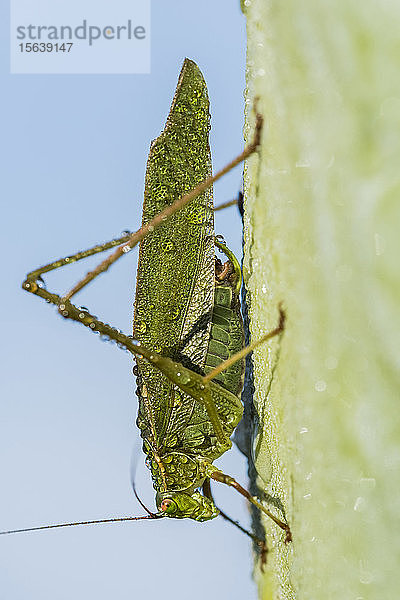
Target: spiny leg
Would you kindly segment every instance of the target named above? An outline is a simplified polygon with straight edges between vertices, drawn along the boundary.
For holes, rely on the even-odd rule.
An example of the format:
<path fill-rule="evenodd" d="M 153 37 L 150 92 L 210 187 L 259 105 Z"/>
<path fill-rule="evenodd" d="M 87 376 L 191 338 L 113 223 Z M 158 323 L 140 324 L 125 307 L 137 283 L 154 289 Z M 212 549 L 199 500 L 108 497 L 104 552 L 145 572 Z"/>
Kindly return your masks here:
<path fill-rule="evenodd" d="M 159 369 L 169 379 L 181 389 L 193 397 L 205 406 L 221 447 L 225 450 L 229 448 L 231 444 L 223 429 L 214 403 L 207 385 L 202 384 L 203 377 L 168 358 L 149 350 L 134 340 L 132 336 L 127 336 L 117 329 L 103 322 L 86 310 L 76 306 L 69 301 L 40 287 L 33 281 L 34 287 L 30 291 L 52 303 L 58 305 L 59 311 L 62 316 L 73 320 L 87 327 L 104 338 L 116 341 L 119 347 L 124 348 L 139 358 L 144 358 Z"/>
<path fill-rule="evenodd" d="M 207 476 L 211 479 L 230 486 L 235 489 L 250 502 L 261 510 L 265 514 L 269 517 L 282 529 L 286 532 L 285 543 L 292 541 L 292 534 L 289 525 L 276 517 L 257 500 L 244 488 L 232 477 L 216 469 L 213 465 L 209 465 L 207 469 Z"/>
<path fill-rule="evenodd" d="M 213 379 L 227 368 L 250 353 L 257 347 L 269 339 L 279 335 L 284 331 L 286 316 L 281 304 L 280 302 L 279 307 L 279 322 L 277 327 L 263 336 L 259 339 L 244 348 L 223 362 L 203 377 L 203 381 L 206 383 Z"/>
<path fill-rule="evenodd" d="M 68 300 L 101 273 L 105 272 L 110 266 L 124 254 L 128 252 L 157 227 L 195 198 L 211 187 L 216 181 L 246 159 L 257 150 L 260 143 L 263 120 L 262 116 L 257 113 L 253 141 L 246 147 L 244 151 L 213 176 L 209 177 L 187 194 L 183 196 L 162 211 L 146 224 L 134 233 L 92 248 L 53 262 L 29 273 L 22 286 L 25 290 L 36 294 L 55 304 L 60 301 L 60 296 L 53 294 L 46 295 L 38 293 L 38 289 L 42 289 L 36 282 L 43 274 L 92 255 L 106 250 L 115 246 L 119 246 L 112 254 L 103 261 L 92 271 L 88 272 L 86 276 L 75 285 L 68 293 L 64 295 L 63 299 Z"/>
<path fill-rule="evenodd" d="M 111 240 L 102 244 L 97 244 L 91 248 L 76 253 L 52 262 L 27 274 L 26 280 L 23 282 L 22 286 L 25 290 L 33 293 L 37 293 L 37 288 L 42 289 L 40 284 L 36 284 L 37 279 L 41 279 L 42 275 L 49 272 L 99 253 L 106 251 L 127 242 L 131 236 L 131 232 L 127 232 L 122 236 Z M 53 302 L 49 297 L 41 296 L 53 303 L 57 304 L 57 302 Z M 53 296 L 60 298 L 60 297 L 53 294 Z"/>
<path fill-rule="evenodd" d="M 236 521 L 231 518 L 218 507 L 217 507 L 219 511 L 222 518 L 233 525 L 246 535 L 251 538 L 258 550 L 260 554 L 261 566 L 262 571 L 266 563 L 267 554 L 268 550 L 265 540 L 263 540 L 251 532 L 250 532 L 242 526 Z M 210 483 L 210 479 L 206 478 L 204 482 L 202 487 L 204 495 L 208 498 L 215 504 L 211 489 Z"/>
<path fill-rule="evenodd" d="M 244 488 L 233 478 L 216 469 L 211 465 L 207 465 L 207 473 L 208 477 L 226 484 L 234 488 L 256 506 L 265 514 L 271 518 L 279 527 L 286 531 L 286 537 L 285 541 L 288 542 L 292 540 L 290 528 L 288 525 L 276 517 L 258 501 Z M 203 381 L 207 383 L 228 367 L 254 350 L 257 346 L 271 338 L 281 334 L 284 330 L 286 316 L 280 303 L 279 308 L 279 322 L 276 328 L 234 355 L 222 363 L 207 375 L 203 377 Z"/>
<path fill-rule="evenodd" d="M 265 335 L 260 339 L 241 350 L 215 368 L 207 376 L 202 376 L 185 368 L 170 360 L 154 353 L 152 354 L 150 362 L 156 366 L 174 383 L 185 392 L 204 405 L 214 429 L 220 448 L 221 454 L 231 446 L 231 442 L 224 432 L 220 421 L 211 390 L 210 385 L 211 380 L 227 368 L 254 350 L 257 346 L 271 338 L 279 335 L 283 332 L 285 323 L 285 314 L 281 305 L 279 305 L 279 322 L 277 327 L 273 330 Z M 250 500 L 265 513 L 270 516 L 284 529 L 289 528 L 282 521 L 278 520 L 258 502 L 254 499 Z M 245 493 L 246 497 L 252 498 L 248 492 L 239 486 Z M 144 353 L 143 355 L 147 360 L 148 358 Z"/>
<path fill-rule="evenodd" d="M 244 151 L 214 175 L 207 178 L 200 184 L 162 211 L 137 231 L 131 235 L 128 241 L 108 257 L 73 287 L 65 296 L 68 300 L 84 287 L 98 275 L 106 270 L 125 253 L 128 252 L 150 233 L 162 224 L 170 217 L 184 207 L 192 200 L 200 195 L 207 190 L 218 180 L 235 167 L 245 160 L 258 149 L 260 144 L 263 119 L 261 115 L 257 113 L 254 132 L 253 141 L 247 145 Z"/>

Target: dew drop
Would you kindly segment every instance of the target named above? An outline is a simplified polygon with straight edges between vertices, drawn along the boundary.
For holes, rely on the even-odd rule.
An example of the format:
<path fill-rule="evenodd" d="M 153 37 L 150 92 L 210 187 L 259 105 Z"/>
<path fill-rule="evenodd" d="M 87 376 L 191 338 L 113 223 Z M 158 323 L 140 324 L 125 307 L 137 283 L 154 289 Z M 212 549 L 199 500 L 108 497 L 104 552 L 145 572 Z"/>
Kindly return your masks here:
<path fill-rule="evenodd" d="M 366 503 L 364 498 L 360 496 L 356 500 L 353 508 L 354 510 L 355 511 L 360 512 L 365 509 Z"/>
<path fill-rule="evenodd" d="M 188 385 L 190 385 L 192 382 L 190 375 L 186 373 L 180 373 L 180 380 L 181 384 Z"/>
<path fill-rule="evenodd" d="M 319 392 L 323 392 L 326 390 L 327 386 L 325 381 L 321 380 L 320 380 L 315 383 L 315 390 Z"/>
<path fill-rule="evenodd" d="M 359 563 L 360 577 L 359 576 L 360 583 L 368 585 L 371 584 L 374 578 L 372 574 L 367 567 L 364 561 L 360 561 Z"/>

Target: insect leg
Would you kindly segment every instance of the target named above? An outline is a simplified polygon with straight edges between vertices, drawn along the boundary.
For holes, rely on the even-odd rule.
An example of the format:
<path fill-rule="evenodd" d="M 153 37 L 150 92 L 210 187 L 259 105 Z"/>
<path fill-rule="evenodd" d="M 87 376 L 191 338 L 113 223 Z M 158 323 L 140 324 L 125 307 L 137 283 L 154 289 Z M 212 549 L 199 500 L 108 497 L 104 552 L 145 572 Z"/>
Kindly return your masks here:
<path fill-rule="evenodd" d="M 240 204 L 242 196 L 241 191 L 238 196 L 238 197 L 220 204 L 214 207 L 214 212 L 216 212 L 232 206 L 240 206 Z"/>
<path fill-rule="evenodd" d="M 208 477 L 215 480 L 230 486 L 234 488 L 250 502 L 256 506 L 265 514 L 269 517 L 282 529 L 286 532 L 285 544 L 293 540 L 289 525 L 276 517 L 257 500 L 244 488 L 232 477 L 216 469 L 213 465 L 208 465 L 207 472 Z"/>
<path fill-rule="evenodd" d="M 243 152 L 213 176 L 209 177 L 191 191 L 166 208 L 150 221 L 134 233 L 75 254 L 53 262 L 29 273 L 22 285 L 23 289 L 36 294 L 53 304 L 59 304 L 61 297 L 47 292 L 36 282 L 43 274 L 72 263 L 97 253 L 102 252 L 115 246 L 119 246 L 115 251 L 74 286 L 63 298 L 68 300 L 101 273 L 106 271 L 109 267 L 125 253 L 129 251 L 157 227 L 195 198 L 211 187 L 213 183 L 236 166 L 245 160 L 256 151 L 260 143 L 263 120 L 261 114 L 256 114 L 256 121 L 253 141 L 245 148 Z"/>
<path fill-rule="evenodd" d="M 246 535 L 252 539 L 260 554 L 261 562 L 261 569 L 264 570 L 268 549 L 265 541 L 243 527 L 236 521 L 231 518 L 218 507 L 217 507 L 219 511 L 222 518 L 230 523 L 235 526 Z M 204 482 L 202 487 L 204 495 L 208 498 L 215 504 L 211 489 L 210 483 L 210 479 L 206 478 Z"/>
<path fill-rule="evenodd" d="M 38 290 L 43 289 L 40 284 L 36 283 L 38 279 L 41 280 L 43 274 L 70 264 L 118 246 L 129 240 L 131 236 L 131 232 L 127 232 L 126 234 L 118 238 L 113 239 L 105 243 L 97 245 L 93 247 L 54 261 L 27 274 L 26 280 L 22 284 L 23 289 L 41 296 L 52 303 L 57 304 L 59 301 L 54 301 L 53 296 L 58 298 L 60 297 L 54 294 L 46 295 L 38 294 Z"/>
<path fill-rule="evenodd" d="M 277 327 L 254 342 L 244 348 L 220 364 L 206 375 L 203 377 L 203 381 L 206 383 L 213 379 L 227 368 L 250 353 L 261 344 L 275 336 L 280 335 L 284 331 L 286 316 L 281 304 L 279 304 L 279 322 Z"/>
<path fill-rule="evenodd" d="M 24 285 L 27 290 L 58 306 L 59 312 L 64 318 L 68 318 L 80 323 L 104 338 L 116 341 L 120 348 L 125 348 L 139 358 L 144 358 L 156 367 L 181 389 L 198 400 L 205 406 L 215 431 L 220 447 L 224 451 L 230 448 L 231 444 L 223 429 L 208 387 L 203 384 L 203 377 L 166 357 L 149 350 L 134 340 L 131 336 L 127 336 L 117 329 L 105 323 L 89 312 L 73 304 L 66 298 L 50 292 L 40 286 L 32 279 L 28 277 Z M 40 270 L 32 272 L 38 277 Z"/>
<path fill-rule="evenodd" d="M 120 247 L 89 273 L 71 289 L 65 297 L 69 299 L 91 281 L 100 273 L 105 271 L 126 252 L 128 252 L 150 233 L 156 228 L 163 224 L 166 220 L 204 192 L 212 187 L 213 183 L 221 178 L 235 167 L 244 161 L 252 154 L 257 151 L 261 140 L 261 132 L 263 124 L 263 118 L 260 113 L 256 113 L 256 118 L 254 134 L 252 142 L 245 147 L 244 151 L 214 175 L 207 178 L 201 183 L 189 192 L 164 209 L 132 235 L 124 245 Z"/>

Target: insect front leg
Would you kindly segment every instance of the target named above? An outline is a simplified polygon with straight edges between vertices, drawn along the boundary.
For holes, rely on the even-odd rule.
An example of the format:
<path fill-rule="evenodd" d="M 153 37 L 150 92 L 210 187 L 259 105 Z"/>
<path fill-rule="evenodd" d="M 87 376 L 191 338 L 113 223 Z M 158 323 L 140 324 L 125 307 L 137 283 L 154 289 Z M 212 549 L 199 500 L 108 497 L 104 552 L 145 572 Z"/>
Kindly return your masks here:
<path fill-rule="evenodd" d="M 78 252 L 72 255 L 56 260 L 27 274 L 26 280 L 22 283 L 22 288 L 26 291 L 33 293 L 43 298 L 48 302 L 53 304 L 58 305 L 61 299 L 59 295 L 48 292 L 43 285 L 42 275 L 49 272 L 74 263 L 91 256 L 108 250 L 127 242 L 131 236 L 131 232 L 127 232 L 122 236 L 111 240 L 102 244 L 98 244 L 86 250 Z"/>
<path fill-rule="evenodd" d="M 49 272 L 73 263 L 91 256 L 125 244 L 132 239 L 132 232 L 127 232 L 122 236 L 111 240 L 102 244 L 98 244 L 88 249 L 54 261 L 27 274 L 26 278 L 22 285 L 23 289 L 36 295 L 42 298 L 47 302 L 57 306 L 60 314 L 65 318 L 69 318 L 87 327 L 91 330 L 109 339 L 116 341 L 120 347 L 125 348 L 134 354 L 138 354 L 142 355 L 133 341 L 132 337 L 124 334 L 117 329 L 105 323 L 92 314 L 87 310 L 73 304 L 69 299 L 78 290 L 72 289 L 69 293 L 62 296 L 47 290 L 42 279 L 42 275 Z M 111 263 L 106 266 L 106 261 L 102 261 L 103 269 L 97 268 L 94 276 L 92 276 L 94 272 L 90 272 L 90 281 L 96 276 L 105 271 Z"/>

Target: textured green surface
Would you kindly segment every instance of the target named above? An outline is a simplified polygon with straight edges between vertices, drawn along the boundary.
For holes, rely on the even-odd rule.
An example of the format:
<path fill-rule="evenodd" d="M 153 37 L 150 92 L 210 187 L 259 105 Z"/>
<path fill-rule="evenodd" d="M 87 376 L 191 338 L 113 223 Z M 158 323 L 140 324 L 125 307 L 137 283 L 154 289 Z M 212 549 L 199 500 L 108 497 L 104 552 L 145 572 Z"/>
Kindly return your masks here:
<path fill-rule="evenodd" d="M 399 295 L 400 217 L 398 161 L 400 147 L 399 4 L 392 1 L 383 3 L 315 2 L 267 2 L 245 1 L 248 24 L 248 109 L 256 95 L 266 122 L 260 160 L 251 158 L 246 176 L 248 195 L 245 235 L 246 241 L 245 278 L 250 292 L 253 337 L 275 324 L 277 302 L 283 300 L 289 317 L 272 386 L 268 392 L 272 365 L 276 359 L 277 343 L 255 352 L 255 401 L 261 415 L 262 433 L 256 460 L 266 491 L 283 499 L 293 533 L 293 549 L 284 546 L 266 520 L 270 549 L 267 572 L 259 581 L 262 598 L 389 600 L 398 597 L 398 568 L 400 557 L 398 502 L 400 420 L 398 416 L 399 388 Z"/>
<path fill-rule="evenodd" d="M 214 257 L 212 195 L 210 191 L 196 199 L 187 207 L 173 216 L 169 222 L 159 228 L 140 245 L 134 320 L 134 336 L 147 348 L 180 361 L 183 354 L 198 366 L 203 367 L 207 348 L 214 289 Z M 211 160 L 208 139 L 210 124 L 209 103 L 206 85 L 200 70 L 192 61 L 186 60 L 181 71 L 175 95 L 164 131 L 151 145 L 147 168 L 143 214 L 144 224 L 164 208 L 189 191 L 211 173 Z M 160 454 L 166 448 L 182 447 L 177 438 L 177 432 L 185 427 L 196 407 L 193 400 L 174 389 L 171 383 L 152 365 L 143 362 L 139 367 L 141 396 L 138 423 L 143 435 Z M 197 334 L 192 335 L 192 330 L 199 318 L 203 320 Z M 206 418 L 204 407 L 198 407 L 204 422 Z M 186 451 L 191 443 L 189 438 L 182 446 Z M 147 403 L 143 401 L 144 394 L 150 399 Z M 148 453 L 150 448 L 145 441 L 145 449 Z"/>

